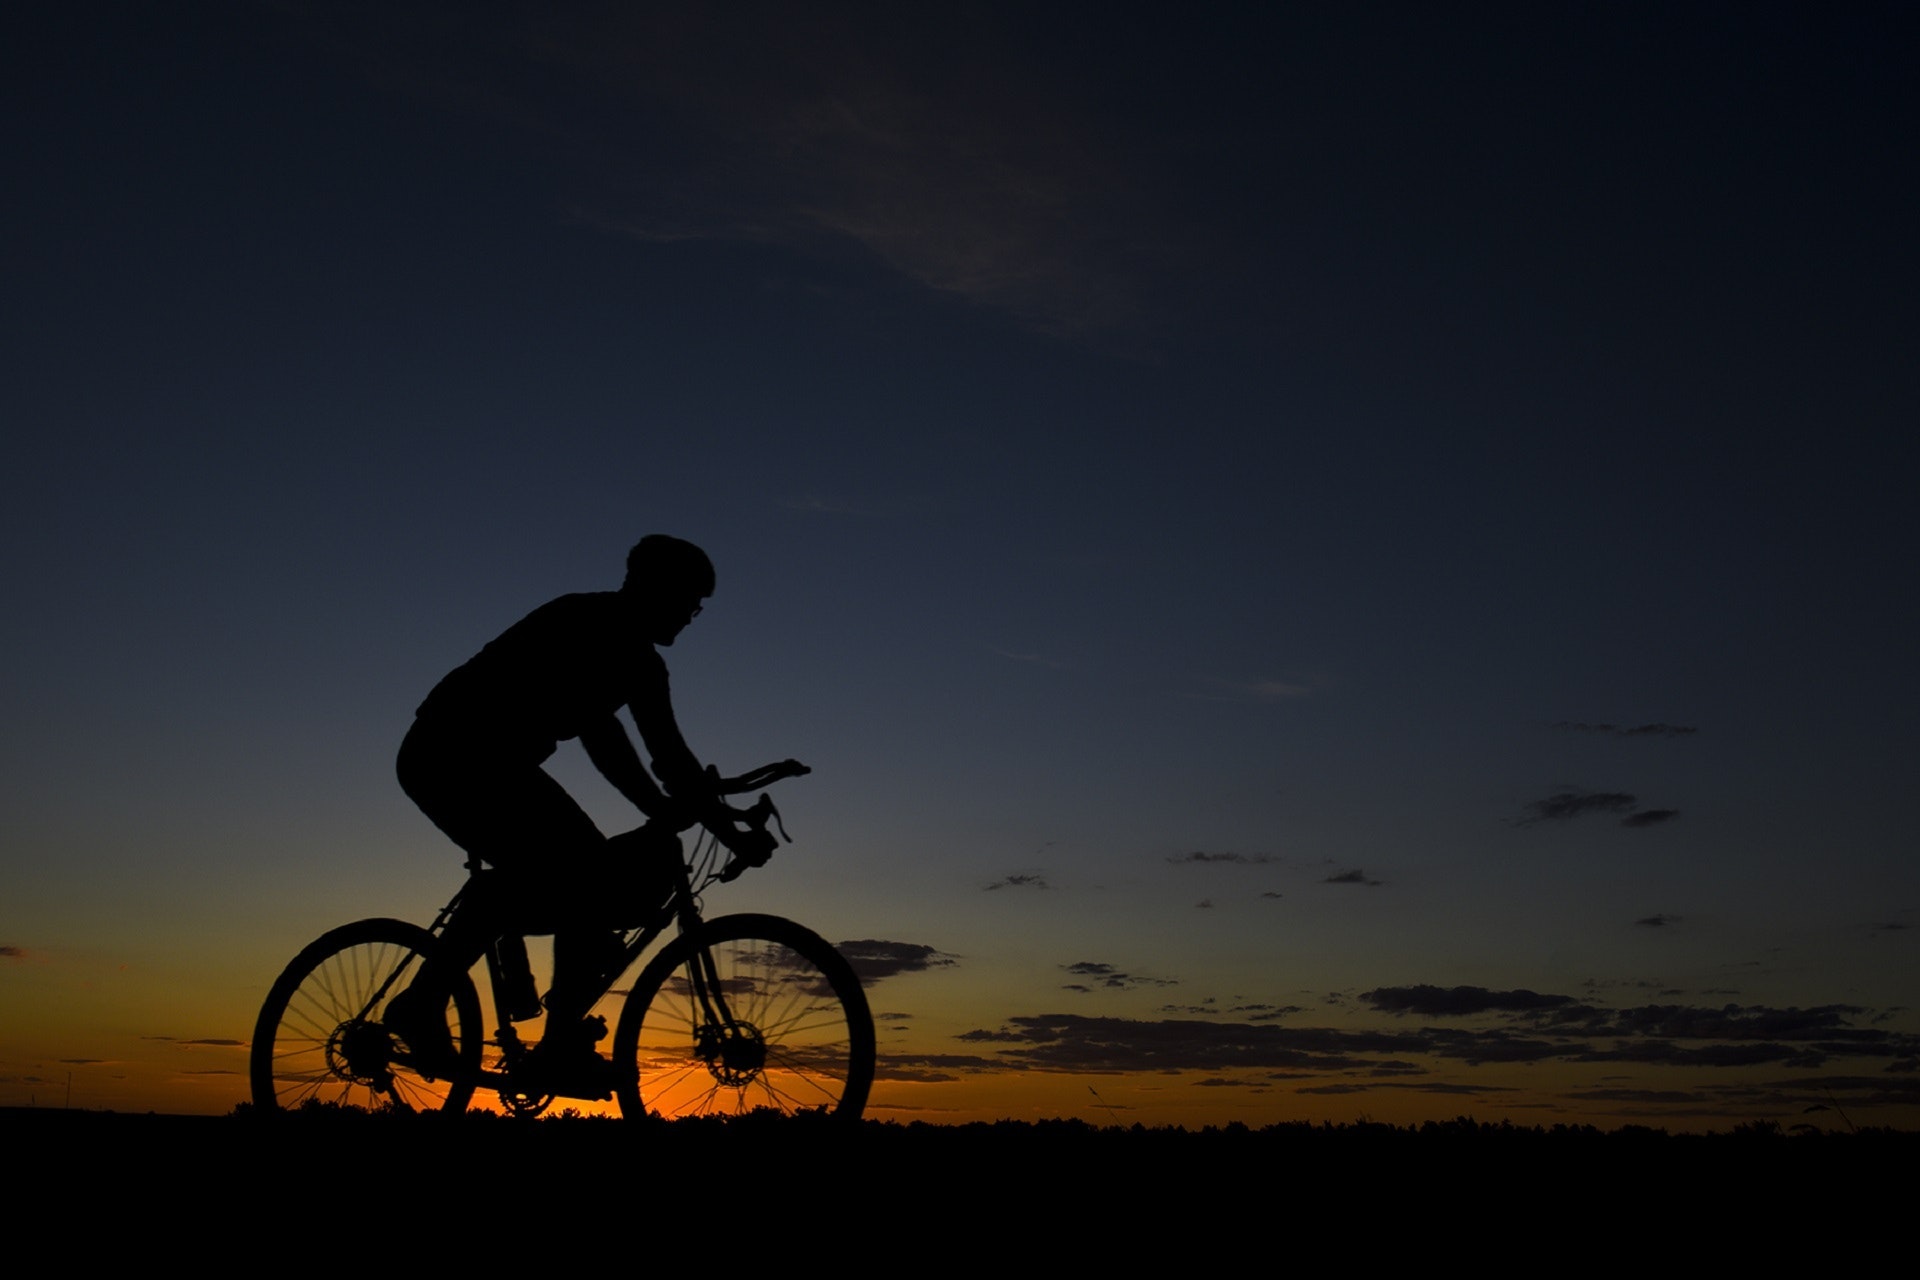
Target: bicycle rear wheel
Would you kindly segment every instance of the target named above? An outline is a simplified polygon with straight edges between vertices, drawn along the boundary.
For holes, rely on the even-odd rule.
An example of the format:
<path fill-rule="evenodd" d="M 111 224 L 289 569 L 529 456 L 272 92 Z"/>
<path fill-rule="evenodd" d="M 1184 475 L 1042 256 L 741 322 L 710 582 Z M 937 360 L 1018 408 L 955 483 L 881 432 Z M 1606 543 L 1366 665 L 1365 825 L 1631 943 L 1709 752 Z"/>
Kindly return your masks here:
<path fill-rule="evenodd" d="M 624 1115 L 674 1118 L 769 1109 L 788 1114 L 817 1111 L 848 1120 L 859 1119 L 866 1102 L 875 1066 L 875 1033 L 860 981 L 844 958 L 824 939 L 790 920 L 766 915 L 744 914 L 715 919 L 666 946 L 647 967 L 628 995 L 613 1042 L 616 1089 Z M 713 1006 L 700 1001 L 688 972 L 704 951 L 711 956 L 729 1021 L 716 1020 Z"/>
<path fill-rule="evenodd" d="M 462 1111 L 469 1101 L 479 1076 L 483 1033 L 478 995 L 469 975 L 460 974 L 447 998 L 446 1015 L 453 1056 L 432 1066 L 384 1021 L 389 1002 L 409 986 L 436 945 L 431 934 L 415 925 L 392 919 L 367 919 L 332 930 L 304 949 L 278 977 L 259 1015 L 251 1048 L 251 1080 L 254 1104 L 262 1112 L 293 1110 L 310 1105 L 344 1104 L 379 1109 Z"/>

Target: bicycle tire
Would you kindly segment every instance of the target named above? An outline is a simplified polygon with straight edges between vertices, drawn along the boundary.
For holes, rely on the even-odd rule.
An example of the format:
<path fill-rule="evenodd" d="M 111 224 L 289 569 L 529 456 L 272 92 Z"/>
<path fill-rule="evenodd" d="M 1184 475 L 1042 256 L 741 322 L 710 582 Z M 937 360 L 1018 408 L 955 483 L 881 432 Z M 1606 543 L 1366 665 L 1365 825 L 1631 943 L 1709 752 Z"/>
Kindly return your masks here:
<path fill-rule="evenodd" d="M 835 948 L 818 935 L 791 920 L 767 915 L 741 914 L 714 919 L 667 945 L 644 969 L 624 1004 L 613 1043 L 616 1089 L 623 1115 L 635 1119 L 652 1113 L 669 1119 L 770 1109 L 781 1113 L 823 1112 L 844 1121 L 857 1121 L 864 1109 L 874 1074 L 876 1033 L 859 977 Z M 710 1024 L 698 1008 L 685 968 L 701 948 L 711 952 L 737 1029 L 732 1035 Z"/>
<path fill-rule="evenodd" d="M 335 928 L 304 948 L 279 976 L 260 1011 L 249 1056 L 254 1107 L 264 1113 L 333 1105 L 459 1112 L 467 1106 L 480 1075 L 483 1030 L 478 996 L 470 976 L 461 973 L 449 997 L 449 1031 L 458 1066 L 447 1077 L 429 1076 L 416 1069 L 407 1043 L 381 1024 L 389 1000 L 406 988 L 419 968 L 415 957 L 429 956 L 437 945 L 432 935 L 415 924 L 377 917 Z"/>

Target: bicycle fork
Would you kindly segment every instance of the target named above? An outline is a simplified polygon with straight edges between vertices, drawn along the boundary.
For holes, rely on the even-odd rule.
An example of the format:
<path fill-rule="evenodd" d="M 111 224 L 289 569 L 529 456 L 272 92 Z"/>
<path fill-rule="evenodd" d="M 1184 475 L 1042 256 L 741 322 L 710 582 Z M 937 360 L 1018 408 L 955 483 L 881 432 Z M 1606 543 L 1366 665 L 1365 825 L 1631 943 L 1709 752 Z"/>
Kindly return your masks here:
<path fill-rule="evenodd" d="M 701 946 L 689 960 L 688 969 L 701 1022 L 694 1029 L 694 1052 L 717 1081 L 729 1087 L 744 1088 L 759 1076 L 766 1063 L 767 1052 L 762 1033 L 753 1024 L 736 1020 L 728 1004 L 724 987 L 710 949 Z"/>
<path fill-rule="evenodd" d="M 749 1023 L 737 1020 L 728 1002 L 725 983 L 709 946 L 694 946 L 686 967 L 697 1024 L 692 1028 L 694 1055 L 704 1063 L 717 1082 L 740 1089 L 752 1082 L 763 1069 L 768 1054 L 760 1031 Z M 700 937 L 701 919 L 684 868 L 678 897 L 682 937 Z"/>

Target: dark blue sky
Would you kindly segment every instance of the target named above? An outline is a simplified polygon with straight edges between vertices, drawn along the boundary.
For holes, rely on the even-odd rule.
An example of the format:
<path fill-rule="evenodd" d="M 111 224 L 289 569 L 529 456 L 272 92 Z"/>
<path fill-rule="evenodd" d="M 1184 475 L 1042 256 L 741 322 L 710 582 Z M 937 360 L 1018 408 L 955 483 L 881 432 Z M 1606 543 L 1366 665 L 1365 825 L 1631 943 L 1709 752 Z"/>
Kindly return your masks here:
<path fill-rule="evenodd" d="M 783 909 L 831 935 L 931 945 L 957 962 L 895 977 L 899 1112 L 1084 1108 L 1079 1079 L 1032 1072 L 1017 1103 L 961 1036 L 1056 1012 L 1122 1020 L 1143 1043 L 1182 1025 L 1403 1028 L 1461 1010 L 1367 995 L 1426 986 L 1565 993 L 1607 1008 L 1830 1009 L 1817 1034 L 1875 1028 L 1863 1060 L 1748 1034 L 1738 1078 L 1659 1057 L 1596 1084 L 1593 1020 L 1528 1084 L 1425 1044 L 1395 1059 L 1277 1063 L 1224 1089 L 1131 1077 L 1100 1092 L 1158 1115 L 1282 1118 L 1335 1097 L 1377 1116 L 1460 1110 L 1460 1089 L 1534 1117 L 1782 1115 L 1841 1078 L 1860 1109 L 1905 1106 L 1919 882 L 1902 805 L 1916 702 L 1910 428 L 1916 410 L 1910 19 L 1898 6 L 1293 6 L 1242 16 L 1100 5 L 927 7 L 232 3 L 63 8 L 21 20 L 4 56 L 8 599 L 0 974 L 43 1029 L 0 1062 L 0 1101 L 77 1059 L 160 1089 L 145 1037 L 238 1038 L 283 955 L 354 914 L 425 915 L 452 887 L 458 859 L 391 783 L 391 752 L 425 689 L 497 631 L 554 593 L 614 586 L 626 546 L 657 529 L 709 547 L 721 590 L 670 657 L 689 740 L 729 770 L 792 753 L 819 770 L 784 796 L 801 844 L 726 904 Z M 555 766 L 612 830 L 630 820 L 572 759 Z M 1496 1000 L 1458 1028 L 1491 1037 L 1522 1011 Z"/>

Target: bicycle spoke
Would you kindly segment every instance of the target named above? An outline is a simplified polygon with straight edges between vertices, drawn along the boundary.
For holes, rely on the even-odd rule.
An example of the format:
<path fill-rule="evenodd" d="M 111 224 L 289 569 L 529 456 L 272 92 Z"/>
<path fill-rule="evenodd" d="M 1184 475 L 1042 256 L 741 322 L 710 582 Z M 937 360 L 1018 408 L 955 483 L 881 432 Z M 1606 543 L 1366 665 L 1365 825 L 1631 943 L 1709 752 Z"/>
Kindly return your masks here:
<path fill-rule="evenodd" d="M 813 1109 L 857 1117 L 871 1077 L 872 1027 L 858 983 L 842 958 L 814 934 L 775 917 L 741 916 L 714 922 L 703 936 L 686 938 L 655 959 L 633 991 L 615 1043 L 616 1060 L 631 1068 L 633 1084 L 621 1086 L 622 1106 L 671 1116 L 742 1113 L 764 1108 L 790 1114 Z M 711 960 L 710 1003 L 701 1000 L 689 966 L 699 961 L 701 946 Z"/>
<path fill-rule="evenodd" d="M 480 1027 L 477 996 L 469 982 L 456 986 L 448 1001 L 449 1035 L 461 1068 L 457 1079 L 430 1078 L 415 1070 L 413 1047 L 382 1025 L 387 1000 L 404 988 L 404 977 L 434 942 L 425 931 L 399 921 L 368 920 L 333 931 L 302 952 L 276 982 L 256 1026 L 251 1065 L 255 1104 L 266 1110 L 290 1109 L 311 1103 L 408 1109 L 460 1109 L 470 1095 L 478 1076 Z"/>

